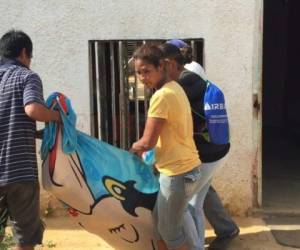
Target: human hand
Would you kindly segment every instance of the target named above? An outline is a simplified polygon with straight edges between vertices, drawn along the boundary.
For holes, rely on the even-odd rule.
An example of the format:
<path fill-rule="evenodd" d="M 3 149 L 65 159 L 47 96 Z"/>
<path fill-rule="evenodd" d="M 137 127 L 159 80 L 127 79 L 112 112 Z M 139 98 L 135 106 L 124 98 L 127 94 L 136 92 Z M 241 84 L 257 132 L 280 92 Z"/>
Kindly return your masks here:
<path fill-rule="evenodd" d="M 62 123 L 62 121 L 60 113 L 58 109 L 58 108 L 55 107 L 57 103 L 57 101 L 58 100 L 54 99 L 51 105 L 50 109 L 52 112 L 52 121 L 56 122 L 60 124 Z"/>
<path fill-rule="evenodd" d="M 142 155 L 144 151 L 139 145 L 138 142 L 135 142 L 135 144 L 134 142 L 129 150 L 129 152 L 130 152 L 140 157 L 142 157 Z"/>
<path fill-rule="evenodd" d="M 53 121 L 54 121 L 60 124 L 62 123 L 62 121 L 60 113 L 58 110 L 53 110 Z"/>

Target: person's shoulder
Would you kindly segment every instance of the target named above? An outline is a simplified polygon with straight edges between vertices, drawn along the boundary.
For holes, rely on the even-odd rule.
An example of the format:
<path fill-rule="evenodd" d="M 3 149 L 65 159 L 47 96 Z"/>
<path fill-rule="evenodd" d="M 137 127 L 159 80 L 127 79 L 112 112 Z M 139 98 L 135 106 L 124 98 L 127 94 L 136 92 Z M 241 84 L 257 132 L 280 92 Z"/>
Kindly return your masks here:
<path fill-rule="evenodd" d="M 174 94 L 174 91 L 176 91 L 177 85 L 180 86 L 176 81 L 172 81 L 165 83 L 161 88 L 156 90 L 152 96 L 152 99 L 157 98 L 163 98 Z"/>
<path fill-rule="evenodd" d="M 29 80 L 34 79 L 38 81 L 40 81 L 40 79 L 39 75 L 30 69 L 25 67 L 26 66 L 18 65 L 9 65 L 8 67 L 2 68 L 4 73 L 6 72 L 10 72 L 9 74 L 16 79 L 18 79 L 26 82 L 29 78 Z"/>
<path fill-rule="evenodd" d="M 40 77 L 37 73 L 32 70 L 25 67 L 22 67 L 22 68 L 24 75 L 25 79 L 29 81 L 36 81 L 41 82 L 41 78 Z"/>
<path fill-rule="evenodd" d="M 197 74 L 188 70 L 183 70 L 179 77 L 178 81 L 180 85 L 188 86 L 190 85 L 199 84 L 205 86 L 206 86 L 206 81 L 203 79 Z"/>
<path fill-rule="evenodd" d="M 30 68 L 22 67 L 21 67 L 23 71 L 27 73 L 27 74 L 31 76 L 35 76 L 39 77 L 39 75 L 31 69 Z"/>
<path fill-rule="evenodd" d="M 189 70 L 184 68 L 180 76 L 180 78 L 184 78 L 190 76 L 196 76 L 200 77 L 200 76 L 193 72 Z"/>
<path fill-rule="evenodd" d="M 179 84 L 178 81 L 173 80 L 165 84 L 166 87 L 172 88 L 176 88 L 178 85 Z"/>
<path fill-rule="evenodd" d="M 185 69 L 184 69 L 180 75 L 179 79 L 182 80 L 190 79 L 194 79 L 196 82 L 196 80 L 200 80 L 202 78 L 199 75 L 189 70 Z"/>
<path fill-rule="evenodd" d="M 11 70 L 13 70 L 18 74 L 24 77 L 24 78 L 31 77 L 40 78 L 39 75 L 32 70 L 24 66 L 20 65 L 14 65 L 10 66 L 11 68 Z"/>
<path fill-rule="evenodd" d="M 169 86 L 166 90 L 165 92 L 165 96 L 169 96 L 170 98 L 181 96 L 186 96 L 185 92 L 182 86 L 181 85 L 178 81 L 171 81 L 169 84 Z"/>
<path fill-rule="evenodd" d="M 181 90 L 181 88 L 180 84 L 176 81 L 173 80 L 167 83 L 160 89 L 162 93 L 163 92 L 165 94 L 170 94 L 174 93 L 175 90 L 175 92 L 180 88 Z"/>

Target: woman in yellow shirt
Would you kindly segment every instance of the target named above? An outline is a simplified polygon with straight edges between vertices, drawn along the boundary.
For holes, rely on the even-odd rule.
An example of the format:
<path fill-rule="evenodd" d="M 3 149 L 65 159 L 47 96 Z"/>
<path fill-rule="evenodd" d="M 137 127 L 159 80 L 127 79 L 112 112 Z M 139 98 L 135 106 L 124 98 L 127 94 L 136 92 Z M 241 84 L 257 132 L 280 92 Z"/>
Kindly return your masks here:
<path fill-rule="evenodd" d="M 160 188 L 155 209 L 153 213 L 156 226 L 156 234 L 158 238 L 158 249 L 176 249 L 180 250 L 193 249 L 191 246 L 188 247 L 186 242 L 187 238 L 183 223 L 184 219 L 191 216 L 187 208 L 190 200 L 198 194 L 207 183 L 207 178 L 203 178 L 201 171 L 201 164 L 193 138 L 193 131 L 192 116 L 189 101 L 182 87 L 176 82 L 171 80 L 166 70 L 166 62 L 161 51 L 158 46 L 145 44 L 138 48 L 133 55 L 136 74 L 140 81 L 148 87 L 156 90 L 151 99 L 146 123 L 144 133 L 141 139 L 134 143 L 130 151 L 139 155 L 150 149 L 155 148 L 156 154 L 156 167 L 160 174 Z M 197 230 L 195 226 L 195 232 L 188 231 L 196 236 Z"/>

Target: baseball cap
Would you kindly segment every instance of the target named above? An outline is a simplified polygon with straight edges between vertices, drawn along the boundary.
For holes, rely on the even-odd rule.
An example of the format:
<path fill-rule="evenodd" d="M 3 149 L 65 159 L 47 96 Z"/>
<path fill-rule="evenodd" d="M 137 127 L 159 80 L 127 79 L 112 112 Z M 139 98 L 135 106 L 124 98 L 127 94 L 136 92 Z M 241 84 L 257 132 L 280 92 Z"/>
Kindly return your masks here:
<path fill-rule="evenodd" d="M 175 46 L 180 49 L 185 47 L 188 46 L 187 43 L 184 42 L 184 41 L 177 39 L 171 39 L 173 40 L 169 40 L 165 43 L 171 44 Z"/>

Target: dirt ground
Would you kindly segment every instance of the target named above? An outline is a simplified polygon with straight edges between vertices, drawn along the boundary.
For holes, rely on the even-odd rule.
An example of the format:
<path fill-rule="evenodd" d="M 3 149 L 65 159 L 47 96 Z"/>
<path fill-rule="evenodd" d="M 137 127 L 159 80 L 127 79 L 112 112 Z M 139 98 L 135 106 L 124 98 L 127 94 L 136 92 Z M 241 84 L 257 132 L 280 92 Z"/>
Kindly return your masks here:
<path fill-rule="evenodd" d="M 74 223 L 71 218 L 67 217 L 57 217 L 53 218 L 49 218 L 45 220 L 47 227 L 44 236 L 44 245 L 36 248 L 38 250 L 73 250 L 97 250 L 101 249 L 106 250 L 110 250 L 114 249 L 107 244 L 99 237 L 87 232 Z"/>
<path fill-rule="evenodd" d="M 114 249 L 107 244 L 99 237 L 95 235 L 89 233 L 84 230 L 74 223 L 71 218 L 67 217 L 54 217 L 52 218 L 45 218 L 43 219 L 46 224 L 46 230 L 44 236 L 43 245 L 36 247 L 36 250 L 110 250 Z M 10 229 L 8 229 L 8 234 L 11 234 Z"/>
<path fill-rule="evenodd" d="M 45 221 L 47 228 L 44 235 L 44 242 L 43 246 L 38 246 L 35 250 L 112 250 L 114 249 L 107 244 L 98 236 L 90 234 L 74 223 L 71 218 L 64 216 L 57 217 L 46 218 Z M 228 250 L 291 250 L 296 248 L 283 247 L 277 244 L 270 231 L 270 229 L 261 218 L 247 217 L 243 218 L 239 217 L 234 218 L 240 227 L 241 233 L 229 246 Z M 214 236 L 213 230 L 207 225 L 205 232 L 206 237 L 210 238 Z M 0 248 L 0 250 L 6 250 L 11 248 Z"/>
<path fill-rule="evenodd" d="M 71 217 L 66 216 L 60 216 L 58 217 L 51 217 L 43 219 L 46 224 L 46 228 L 44 236 L 43 245 L 41 246 L 37 246 L 35 250 L 113 250 L 114 248 L 110 247 L 107 243 L 97 236 L 87 232 L 73 222 Z M 212 231 L 208 230 L 206 234 L 213 235 Z M 8 230 L 7 234 L 11 234 L 10 228 Z"/>

